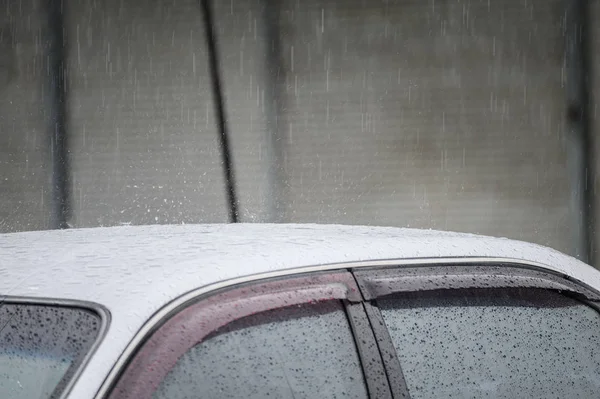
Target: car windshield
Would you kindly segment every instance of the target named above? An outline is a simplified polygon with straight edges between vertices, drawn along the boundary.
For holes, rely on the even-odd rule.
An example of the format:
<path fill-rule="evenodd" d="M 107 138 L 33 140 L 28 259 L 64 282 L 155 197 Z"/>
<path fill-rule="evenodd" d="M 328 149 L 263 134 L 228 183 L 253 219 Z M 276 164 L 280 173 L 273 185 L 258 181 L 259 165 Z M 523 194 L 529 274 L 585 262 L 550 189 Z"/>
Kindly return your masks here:
<path fill-rule="evenodd" d="M 91 311 L 76 308 L 28 304 L 0 304 L 0 397 L 15 399 L 42 399 L 58 397 L 67 385 L 93 344 L 98 334 L 100 325 L 100 317 Z"/>

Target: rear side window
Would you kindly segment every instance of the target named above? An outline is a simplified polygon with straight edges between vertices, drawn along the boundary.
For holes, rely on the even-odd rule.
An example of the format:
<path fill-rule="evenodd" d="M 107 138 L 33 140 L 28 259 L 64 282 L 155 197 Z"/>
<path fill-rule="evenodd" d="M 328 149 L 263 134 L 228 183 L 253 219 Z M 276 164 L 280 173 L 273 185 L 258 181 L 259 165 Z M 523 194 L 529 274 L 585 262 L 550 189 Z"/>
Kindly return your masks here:
<path fill-rule="evenodd" d="M 41 399 L 58 397 L 62 392 L 92 346 L 100 330 L 101 324 L 100 316 L 93 312 L 78 308 L 24 304 L 0 304 L 0 397 L 15 399 Z"/>
<path fill-rule="evenodd" d="M 432 291 L 397 295 L 377 300 L 399 358 L 411 398 L 480 397 L 491 396 L 497 398 L 532 397 L 540 398 L 553 397 L 585 398 L 596 397 L 600 388 L 600 317 L 597 311 L 586 304 L 553 291 L 530 289 L 477 289 Z"/>
<path fill-rule="evenodd" d="M 206 340 L 192 348 L 180 358 L 154 393 L 153 398 L 181 399 L 193 397 L 212 398 L 322 398 L 367 398 L 368 396 L 354 339 L 341 301 L 325 301 L 270 310 L 234 321 L 210 335 Z"/>

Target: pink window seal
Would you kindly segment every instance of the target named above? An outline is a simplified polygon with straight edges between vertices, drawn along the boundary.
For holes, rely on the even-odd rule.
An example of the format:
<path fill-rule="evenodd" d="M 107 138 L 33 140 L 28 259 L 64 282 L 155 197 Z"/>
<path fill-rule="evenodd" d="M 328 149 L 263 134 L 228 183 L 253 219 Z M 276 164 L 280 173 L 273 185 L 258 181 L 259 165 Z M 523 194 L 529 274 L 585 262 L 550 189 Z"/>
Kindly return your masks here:
<path fill-rule="evenodd" d="M 209 297 L 193 304 L 176 314 L 157 330 L 151 336 L 129 364 L 110 395 L 110 399 L 149 399 L 169 372 L 175 365 L 180 357 L 193 347 L 203 341 L 209 334 L 235 320 L 261 312 L 284 307 L 320 301 L 345 299 L 354 302 L 361 302 L 361 297 L 353 277 L 349 272 L 336 272 L 328 274 L 316 274 L 290 278 L 285 280 L 275 280 L 232 289 Z"/>

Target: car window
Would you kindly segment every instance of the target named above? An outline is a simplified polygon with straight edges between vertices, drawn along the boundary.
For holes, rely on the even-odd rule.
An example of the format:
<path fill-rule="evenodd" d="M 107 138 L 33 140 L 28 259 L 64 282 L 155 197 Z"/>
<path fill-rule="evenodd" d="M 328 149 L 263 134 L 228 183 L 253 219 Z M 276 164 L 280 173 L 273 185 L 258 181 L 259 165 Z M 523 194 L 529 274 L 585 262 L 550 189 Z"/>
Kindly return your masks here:
<path fill-rule="evenodd" d="M 0 397 L 15 399 L 44 399 L 58 396 L 61 392 L 93 344 L 100 330 L 101 320 L 97 314 L 87 310 L 77 308 L 24 304 L 5 304 L 0 306 Z"/>
<path fill-rule="evenodd" d="M 339 301 L 326 301 L 267 311 L 235 321 L 218 330 L 203 342 L 195 346 L 181 357 L 154 394 L 154 398 L 166 398 L 173 399 L 194 397 L 211 398 L 338 398 L 368 398 L 367 392 L 358 355 L 348 321 L 342 305 Z"/>
<path fill-rule="evenodd" d="M 411 398 L 484 397 L 504 398 L 527 397 L 543 398 L 552 397 L 587 398 L 596 397 L 600 386 L 600 315 L 588 305 L 555 292 L 539 289 L 475 289 L 471 290 L 445 290 L 397 295 L 377 301 L 398 355 Z"/>

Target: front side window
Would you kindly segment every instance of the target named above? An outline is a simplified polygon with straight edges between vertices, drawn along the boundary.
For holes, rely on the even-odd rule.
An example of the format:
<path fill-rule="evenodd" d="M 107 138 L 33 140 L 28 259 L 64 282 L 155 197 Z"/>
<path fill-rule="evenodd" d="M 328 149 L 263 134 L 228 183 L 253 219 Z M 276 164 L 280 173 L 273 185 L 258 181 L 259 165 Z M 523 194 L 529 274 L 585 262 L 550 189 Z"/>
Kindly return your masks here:
<path fill-rule="evenodd" d="M 0 397 L 15 399 L 42 399 L 58 397 L 92 346 L 99 333 L 101 325 L 100 316 L 91 311 L 78 308 L 27 304 L 0 304 Z"/>
<path fill-rule="evenodd" d="M 237 320 L 211 334 L 206 340 L 192 348 L 180 358 L 154 393 L 153 398 L 181 399 L 193 397 L 212 398 L 240 398 L 249 399 L 270 398 L 368 398 L 360 363 L 353 337 L 342 303 L 338 301 L 325 301 L 271 310 Z"/>
<path fill-rule="evenodd" d="M 526 397 L 544 398 L 553 397 L 586 398 L 597 397 L 600 387 L 600 315 L 596 310 L 584 303 L 553 291 L 538 289 L 460 289 L 398 294 L 376 300 L 400 360 L 408 389 L 412 398 L 481 397 L 507 398 Z"/>

